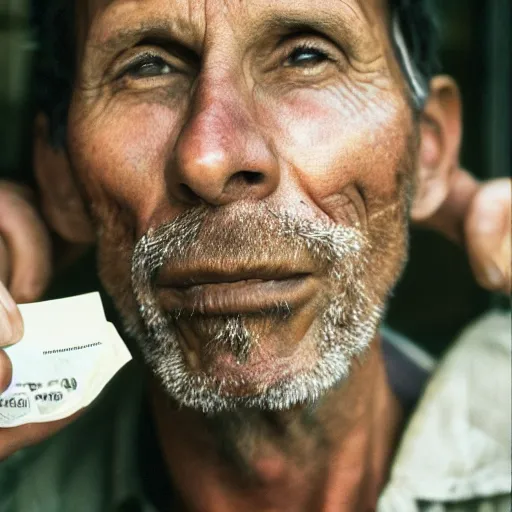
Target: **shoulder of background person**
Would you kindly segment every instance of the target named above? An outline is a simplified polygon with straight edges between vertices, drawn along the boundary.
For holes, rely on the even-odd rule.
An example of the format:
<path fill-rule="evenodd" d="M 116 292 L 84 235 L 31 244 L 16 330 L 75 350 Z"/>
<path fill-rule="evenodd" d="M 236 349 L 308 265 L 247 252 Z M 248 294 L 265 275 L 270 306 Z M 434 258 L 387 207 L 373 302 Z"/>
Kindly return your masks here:
<path fill-rule="evenodd" d="M 512 407 L 511 311 L 491 311 L 467 327 L 456 340 L 436 369 L 402 439 L 391 473 L 389 485 L 384 493 L 379 511 L 390 510 L 394 512 L 422 510 L 412 503 L 429 503 L 441 512 L 447 510 L 481 510 L 478 508 L 461 508 L 462 504 L 489 503 L 489 511 L 510 509 L 510 495 L 512 483 L 512 466 L 510 454 L 512 439 L 511 425 Z M 397 496 L 403 498 L 410 508 L 397 508 Z M 386 504 L 393 503 L 392 508 L 384 508 Z"/>

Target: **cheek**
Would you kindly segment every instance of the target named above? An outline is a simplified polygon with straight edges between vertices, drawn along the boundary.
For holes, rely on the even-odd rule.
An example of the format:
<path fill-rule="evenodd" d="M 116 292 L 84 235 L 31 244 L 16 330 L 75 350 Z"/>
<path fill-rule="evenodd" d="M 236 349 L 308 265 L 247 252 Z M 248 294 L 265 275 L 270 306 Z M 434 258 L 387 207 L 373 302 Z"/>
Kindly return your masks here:
<path fill-rule="evenodd" d="M 126 318 L 138 319 L 138 310 L 131 291 L 131 258 L 135 244 L 141 233 L 146 231 L 151 217 L 160 204 L 165 201 L 165 164 L 175 123 L 168 110 L 160 105 L 136 104 L 124 109 L 103 109 L 101 113 L 94 112 L 86 118 L 77 116 L 71 108 L 68 139 L 72 164 L 101 228 L 98 233 L 97 254 L 100 278 L 104 286 Z"/>
<path fill-rule="evenodd" d="M 370 243 L 365 259 L 367 263 L 366 281 L 375 298 L 375 303 L 383 303 L 402 270 L 406 259 L 407 241 L 406 208 L 406 188 L 413 171 L 410 144 L 413 127 L 409 107 L 399 98 L 386 98 L 370 103 L 356 105 L 333 95 L 333 100 L 311 101 L 311 94 L 305 94 L 294 101 L 276 106 L 275 124 L 283 142 L 278 147 L 278 152 L 302 188 L 311 208 L 339 224 L 362 226 Z"/>
<path fill-rule="evenodd" d="M 380 209 L 396 202 L 401 198 L 400 168 L 408 148 L 407 144 L 412 129 L 409 110 L 406 104 L 398 98 L 387 98 L 371 103 L 362 104 L 339 97 L 336 92 L 331 93 L 323 91 L 313 101 L 310 93 L 299 94 L 292 100 L 280 104 L 275 121 L 280 142 L 278 152 L 292 169 L 314 205 L 336 222 L 343 221 L 337 208 L 347 211 L 347 204 L 353 203 L 354 216 L 370 216 Z M 350 223 L 354 222 L 354 217 L 344 220 Z"/>
<path fill-rule="evenodd" d="M 74 167 L 90 201 L 96 211 L 110 210 L 111 206 L 122 209 L 130 214 L 136 224 L 135 231 L 141 233 L 145 231 L 151 217 L 165 196 L 165 167 L 169 150 L 172 146 L 174 128 L 177 123 L 170 110 L 161 105 L 146 104 L 132 104 L 115 112 L 106 109 L 99 115 L 90 115 L 87 119 L 70 121 L 71 130 L 69 136 Z"/>

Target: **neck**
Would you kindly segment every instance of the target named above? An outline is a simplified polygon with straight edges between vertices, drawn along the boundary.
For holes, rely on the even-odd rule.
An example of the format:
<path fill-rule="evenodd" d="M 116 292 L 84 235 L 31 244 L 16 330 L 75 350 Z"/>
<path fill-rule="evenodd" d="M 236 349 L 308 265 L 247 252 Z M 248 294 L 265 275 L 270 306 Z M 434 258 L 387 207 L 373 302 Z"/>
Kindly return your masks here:
<path fill-rule="evenodd" d="M 277 412 L 242 410 L 208 417 L 192 410 L 172 409 L 156 384 L 152 394 L 158 434 L 172 483 L 180 494 L 187 510 L 230 511 L 262 511 L 279 510 L 292 512 L 315 510 L 327 512 L 374 510 L 378 496 L 386 480 L 401 421 L 401 411 L 388 385 L 379 340 L 375 340 L 364 361 L 354 363 L 350 379 L 339 388 L 331 390 L 314 408 L 302 406 L 287 411 Z"/>

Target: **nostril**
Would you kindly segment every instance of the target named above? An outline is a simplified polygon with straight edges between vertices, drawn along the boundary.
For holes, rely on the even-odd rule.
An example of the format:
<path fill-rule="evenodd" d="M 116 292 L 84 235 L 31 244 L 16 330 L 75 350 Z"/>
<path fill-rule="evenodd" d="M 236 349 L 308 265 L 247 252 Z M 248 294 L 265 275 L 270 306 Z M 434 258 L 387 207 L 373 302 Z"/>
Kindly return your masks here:
<path fill-rule="evenodd" d="M 264 174 L 260 172 L 250 171 L 240 171 L 238 174 L 246 183 L 250 185 L 254 185 L 262 183 L 264 180 Z"/>
<path fill-rule="evenodd" d="M 224 196 L 233 197 L 240 197 L 245 194 L 252 195 L 257 194 L 260 187 L 257 186 L 265 182 L 265 174 L 257 171 L 238 171 L 229 178 L 223 189 Z"/>
<path fill-rule="evenodd" d="M 198 194 L 197 194 L 187 185 L 183 183 L 179 185 L 180 191 L 185 200 L 189 202 L 197 202 L 201 200 L 201 199 Z"/>

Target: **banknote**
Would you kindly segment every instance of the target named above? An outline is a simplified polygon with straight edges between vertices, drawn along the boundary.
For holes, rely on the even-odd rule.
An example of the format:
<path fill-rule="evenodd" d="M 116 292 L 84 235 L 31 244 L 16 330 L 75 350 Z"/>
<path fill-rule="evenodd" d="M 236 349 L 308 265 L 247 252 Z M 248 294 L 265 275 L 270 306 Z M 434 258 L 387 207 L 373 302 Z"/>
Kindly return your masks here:
<path fill-rule="evenodd" d="M 13 373 L 11 384 L 0 396 L 0 428 L 13 427 L 29 423 L 49 422 L 65 418 L 90 404 L 99 394 L 116 373 L 132 358 L 113 324 L 107 322 L 99 293 L 93 293 L 80 296 L 19 306 L 24 322 L 24 335 L 21 341 L 5 350 L 12 363 Z"/>

